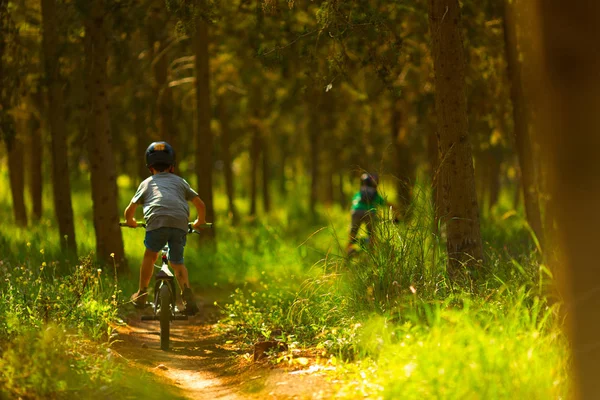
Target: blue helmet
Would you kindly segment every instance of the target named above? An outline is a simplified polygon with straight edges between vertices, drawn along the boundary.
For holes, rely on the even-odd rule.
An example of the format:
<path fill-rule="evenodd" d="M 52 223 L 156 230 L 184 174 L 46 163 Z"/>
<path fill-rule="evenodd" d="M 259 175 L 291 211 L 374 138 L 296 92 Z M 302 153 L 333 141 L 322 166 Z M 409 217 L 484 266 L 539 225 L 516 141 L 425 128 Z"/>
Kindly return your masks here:
<path fill-rule="evenodd" d="M 361 176 L 361 186 L 365 186 L 369 187 L 376 188 L 378 184 L 378 175 L 376 174 L 363 173 Z"/>
<path fill-rule="evenodd" d="M 147 149 L 145 154 L 146 162 L 146 166 L 149 167 L 159 164 L 174 165 L 175 163 L 175 152 L 171 145 L 163 141 L 158 142 L 153 142 Z"/>

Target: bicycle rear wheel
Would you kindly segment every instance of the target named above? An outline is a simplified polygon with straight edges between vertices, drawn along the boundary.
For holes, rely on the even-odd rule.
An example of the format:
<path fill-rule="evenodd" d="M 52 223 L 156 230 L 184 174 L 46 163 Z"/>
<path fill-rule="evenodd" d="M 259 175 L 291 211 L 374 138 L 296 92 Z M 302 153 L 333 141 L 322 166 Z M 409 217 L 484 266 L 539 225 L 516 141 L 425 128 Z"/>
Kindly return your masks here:
<path fill-rule="evenodd" d="M 169 350 L 170 332 L 171 311 L 170 307 L 171 303 L 171 292 L 168 285 L 165 281 L 160 288 L 160 310 L 159 314 L 160 324 L 160 339 L 161 349 L 165 351 Z"/>

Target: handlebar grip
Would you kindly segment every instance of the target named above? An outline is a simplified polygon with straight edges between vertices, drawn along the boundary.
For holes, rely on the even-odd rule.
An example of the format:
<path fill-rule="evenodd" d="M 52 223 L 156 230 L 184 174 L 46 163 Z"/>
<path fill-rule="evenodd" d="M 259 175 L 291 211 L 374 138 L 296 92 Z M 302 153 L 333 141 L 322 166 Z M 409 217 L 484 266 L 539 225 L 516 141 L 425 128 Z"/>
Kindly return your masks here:
<path fill-rule="evenodd" d="M 146 227 L 146 223 L 138 223 L 137 226 L 137 228 L 144 228 Z M 129 227 L 126 222 L 119 222 L 119 226 L 122 227 Z"/>
<path fill-rule="evenodd" d="M 188 233 L 193 233 L 200 234 L 202 233 L 196 230 L 192 227 L 192 223 L 189 223 L 188 226 Z M 214 223 L 207 223 L 200 225 L 200 228 L 212 228 L 213 224 Z"/>

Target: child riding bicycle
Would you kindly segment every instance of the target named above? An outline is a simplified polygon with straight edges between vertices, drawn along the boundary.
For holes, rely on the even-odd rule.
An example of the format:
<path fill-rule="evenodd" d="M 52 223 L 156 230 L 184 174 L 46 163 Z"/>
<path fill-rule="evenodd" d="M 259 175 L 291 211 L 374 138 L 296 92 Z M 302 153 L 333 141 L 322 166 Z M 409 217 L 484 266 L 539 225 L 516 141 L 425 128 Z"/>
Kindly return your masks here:
<path fill-rule="evenodd" d="M 173 149 L 167 142 L 153 142 L 147 149 L 145 154 L 146 164 L 152 175 L 141 183 L 124 213 L 127 225 L 131 227 L 137 227 L 137 222 L 134 217 L 137 206 L 142 204 L 146 227 L 146 233 L 144 243 L 146 248 L 140 271 L 139 290 L 130 297 L 135 306 L 142 306 L 146 303 L 148 287 L 153 273 L 153 268 L 159 253 L 168 242 L 168 258 L 175 272 L 176 277 L 182 292 L 182 298 L 185 304 L 184 312 L 188 315 L 193 315 L 199 311 L 189 283 L 188 272 L 184 264 L 184 259 L 183 255 L 188 231 L 189 208 L 187 202 L 192 202 L 196 209 L 198 217 L 192 224 L 192 228 L 197 229 L 206 222 L 205 217 L 206 212 L 204 203 L 186 181 L 174 173 L 175 153 Z"/>
<path fill-rule="evenodd" d="M 357 236 L 359 230 L 362 224 L 365 224 L 367 230 L 368 238 L 372 236 L 373 225 L 377 218 L 377 208 L 386 206 L 394 208 L 392 204 L 386 201 L 379 193 L 377 189 L 378 183 L 378 174 L 363 173 L 361 176 L 361 183 L 360 190 L 353 196 L 351 208 L 351 222 L 349 238 L 349 242 L 346 251 L 349 256 L 356 251 L 355 245 L 358 241 Z"/>

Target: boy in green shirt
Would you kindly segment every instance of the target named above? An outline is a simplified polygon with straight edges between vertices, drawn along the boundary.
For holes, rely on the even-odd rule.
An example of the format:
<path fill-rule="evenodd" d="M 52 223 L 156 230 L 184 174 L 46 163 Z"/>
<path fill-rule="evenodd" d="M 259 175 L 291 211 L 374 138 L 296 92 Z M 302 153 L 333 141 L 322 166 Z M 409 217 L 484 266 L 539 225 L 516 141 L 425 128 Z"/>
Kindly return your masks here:
<path fill-rule="evenodd" d="M 363 173 L 361 177 L 361 183 L 360 190 L 353 196 L 351 208 L 351 222 L 348 247 L 347 252 L 350 256 L 355 250 L 354 246 L 358 240 L 356 236 L 362 224 L 365 224 L 369 238 L 372 235 L 373 223 L 377 216 L 377 207 L 393 206 L 385 200 L 377 191 L 378 181 L 378 176 L 374 174 Z"/>

